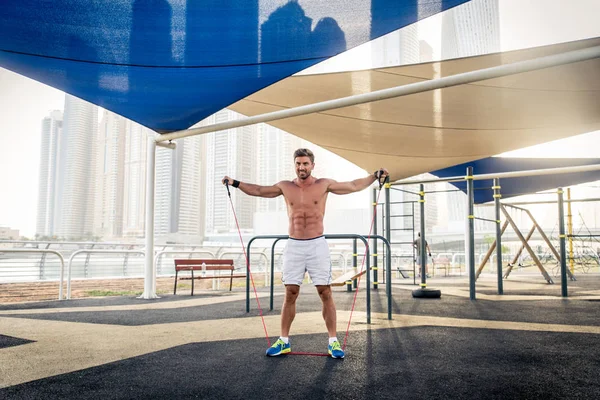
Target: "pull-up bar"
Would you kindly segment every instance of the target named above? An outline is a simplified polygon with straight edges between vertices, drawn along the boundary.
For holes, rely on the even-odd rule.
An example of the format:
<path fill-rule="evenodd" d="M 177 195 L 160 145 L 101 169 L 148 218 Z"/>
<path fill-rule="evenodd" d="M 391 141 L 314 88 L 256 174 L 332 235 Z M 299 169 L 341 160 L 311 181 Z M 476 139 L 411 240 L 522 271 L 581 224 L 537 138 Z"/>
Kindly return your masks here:
<path fill-rule="evenodd" d="M 594 164 L 592 165 L 565 167 L 530 170 L 496 173 L 473 175 L 471 180 L 490 180 L 496 178 L 500 179 L 505 178 L 510 178 L 530 176 L 535 176 L 557 174 L 576 173 L 600 170 L 600 164 Z M 455 177 L 433 178 L 421 180 L 403 180 L 390 183 L 390 185 L 408 185 L 432 183 L 443 182 L 458 182 L 467 180 L 466 176 L 453 176 Z"/>

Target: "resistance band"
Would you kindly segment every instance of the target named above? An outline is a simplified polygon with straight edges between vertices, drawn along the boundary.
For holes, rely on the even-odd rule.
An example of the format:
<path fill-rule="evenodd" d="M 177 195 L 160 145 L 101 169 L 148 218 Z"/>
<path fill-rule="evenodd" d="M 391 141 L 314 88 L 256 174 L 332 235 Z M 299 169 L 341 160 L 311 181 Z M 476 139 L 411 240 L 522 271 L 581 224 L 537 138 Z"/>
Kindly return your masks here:
<path fill-rule="evenodd" d="M 359 289 L 365 262 L 366 258 L 366 253 L 368 249 L 371 234 L 376 216 L 377 206 L 383 185 L 388 180 L 387 176 L 383 183 L 381 181 L 381 177 L 383 173 L 383 170 L 379 170 L 376 176 L 379 182 L 379 193 L 376 201 L 374 205 L 373 217 L 371 222 L 369 231 L 367 239 L 367 245 L 364 252 L 359 277 L 358 275 L 357 283 L 350 314 L 345 335 L 342 347 L 341 349 L 345 351 L 349 334 L 349 331 L 354 310 L 358 292 Z M 367 273 L 371 273 L 368 270 Z"/>
<path fill-rule="evenodd" d="M 244 256 L 246 260 L 247 272 L 250 277 L 259 311 L 267 341 L 269 346 L 270 348 L 271 344 L 269 337 L 264 319 L 263 313 L 258 296 L 254 281 L 253 276 L 250 269 L 250 264 L 243 241 L 240 228 L 231 197 L 228 182 L 225 184 L 227 191 L 232 210 L 238 231 L 239 236 L 242 246 Z"/>

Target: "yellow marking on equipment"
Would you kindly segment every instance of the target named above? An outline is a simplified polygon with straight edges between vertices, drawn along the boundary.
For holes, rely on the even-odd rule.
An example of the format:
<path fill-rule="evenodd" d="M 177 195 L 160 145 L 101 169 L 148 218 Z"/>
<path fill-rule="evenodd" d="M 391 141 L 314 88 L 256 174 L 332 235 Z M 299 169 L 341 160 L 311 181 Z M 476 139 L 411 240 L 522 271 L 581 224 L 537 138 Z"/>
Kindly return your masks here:
<path fill-rule="evenodd" d="M 419 285 L 424 288 L 425 286 L 426 288 L 426 284 L 422 283 Z"/>
<path fill-rule="evenodd" d="M 372 205 L 375 206 L 379 203 L 373 202 Z"/>
<path fill-rule="evenodd" d="M 496 220 L 496 221 L 499 225 L 501 222 L 501 220 Z"/>
<path fill-rule="evenodd" d="M 465 179 L 468 180 L 473 180 L 473 176 L 465 176 Z"/>
<path fill-rule="evenodd" d="M 378 282 L 373 282 L 374 285 L 378 285 Z"/>
<path fill-rule="evenodd" d="M 424 196 L 425 194 L 425 192 L 424 191 L 420 191 L 419 194 L 420 196 Z"/>
<path fill-rule="evenodd" d="M 357 256 L 359 255 L 356 253 L 351 254 L 356 257 Z"/>
<path fill-rule="evenodd" d="M 492 186 L 492 189 L 499 189 L 502 187 L 500 186 Z"/>
<path fill-rule="evenodd" d="M 391 188 L 392 185 L 390 183 L 386 183 L 385 185 L 384 183 L 384 187 L 387 189 Z"/>
<path fill-rule="evenodd" d="M 425 200 L 418 200 L 419 203 L 425 203 Z"/>
<path fill-rule="evenodd" d="M 500 194 L 495 194 L 494 193 L 493 198 L 500 198 L 503 196 Z"/>
<path fill-rule="evenodd" d="M 370 269 L 374 270 L 378 270 L 378 267 L 373 267 Z"/>
<path fill-rule="evenodd" d="M 562 190 L 558 190 L 557 192 L 558 194 L 562 194 L 565 192 Z"/>
<path fill-rule="evenodd" d="M 372 254 L 372 256 L 376 257 L 379 255 L 377 254 Z"/>
<path fill-rule="evenodd" d="M 470 219 L 474 219 L 476 217 L 473 215 L 468 215 L 469 220 Z"/>
<path fill-rule="evenodd" d="M 565 238 L 568 236 L 565 234 L 561 234 L 560 233 L 559 238 Z"/>
<path fill-rule="evenodd" d="M 347 282 L 346 280 L 346 284 L 352 284 L 352 280 L 348 280 Z"/>

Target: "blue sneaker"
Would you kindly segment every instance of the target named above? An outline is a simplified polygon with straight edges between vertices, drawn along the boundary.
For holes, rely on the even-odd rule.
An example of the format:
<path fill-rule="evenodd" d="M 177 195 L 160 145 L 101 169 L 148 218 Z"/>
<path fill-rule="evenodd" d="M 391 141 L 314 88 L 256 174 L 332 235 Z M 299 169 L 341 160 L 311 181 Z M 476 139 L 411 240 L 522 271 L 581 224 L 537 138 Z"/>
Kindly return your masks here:
<path fill-rule="evenodd" d="M 277 356 L 291 352 L 291 346 L 289 342 L 286 344 L 283 340 L 279 339 L 271 346 L 271 347 L 266 350 L 266 355 L 269 356 L 274 357 L 272 356 Z"/>
<path fill-rule="evenodd" d="M 328 346 L 328 354 L 333 358 L 338 358 L 343 359 L 345 355 L 344 351 L 343 351 L 339 342 L 340 341 L 336 341 L 334 342 Z"/>

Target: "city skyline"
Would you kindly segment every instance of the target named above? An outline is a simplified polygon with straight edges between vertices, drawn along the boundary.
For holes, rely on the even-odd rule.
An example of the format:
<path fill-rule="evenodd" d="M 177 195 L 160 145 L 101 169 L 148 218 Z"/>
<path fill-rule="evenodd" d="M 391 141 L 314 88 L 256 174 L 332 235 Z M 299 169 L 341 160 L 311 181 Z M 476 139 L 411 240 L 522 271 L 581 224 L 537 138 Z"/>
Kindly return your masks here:
<path fill-rule="evenodd" d="M 41 146 L 40 121 L 52 110 L 60 110 L 63 106 L 66 97 L 63 93 L 6 70 L 0 70 L 0 108 L 3 113 L 6 131 L 11 139 L 11 146 L 6 146 L 0 154 L 1 166 L 5 172 L 0 180 L 0 184 L 9 196 L 3 196 L 0 214 L 0 225 L 20 229 L 25 236 L 31 236 L 37 225 L 36 207 L 40 180 L 39 150 Z M 593 23 L 590 10 L 598 9 L 598 3 L 590 0 L 581 1 L 581 7 L 564 8 L 557 2 L 526 1 L 518 2 L 508 0 L 499 3 L 501 50 L 508 50 L 596 36 L 600 35 L 597 23 Z M 564 154 L 566 147 L 565 143 L 574 143 L 571 156 L 596 156 L 590 141 L 598 143 L 598 133 L 590 133 L 573 139 L 526 150 L 523 154 L 552 156 Z M 426 19 L 418 24 L 419 38 L 424 39 L 431 47 L 432 59 L 439 59 L 441 54 L 439 43 L 442 15 Z M 138 193 L 144 193 L 145 179 L 134 179 L 135 170 L 131 171 L 129 182 L 138 182 Z M 141 220 L 132 216 L 143 209 L 143 204 L 128 214 L 128 221 Z M 356 60 L 369 58 L 362 56 L 354 56 L 354 62 L 344 64 L 352 66 L 361 64 Z M 544 7 L 544 19 L 536 19 L 542 6 Z M 131 233 L 141 226 L 132 222 Z M 434 24 L 436 29 L 420 29 Z M 136 204 L 135 196 L 129 199 L 131 204 Z M 476 0 L 469 4 L 478 4 L 484 1 Z M 561 30 L 553 29 L 560 24 Z M 136 162 L 143 165 L 144 160 Z M 144 140 L 141 147 L 145 146 Z"/>

